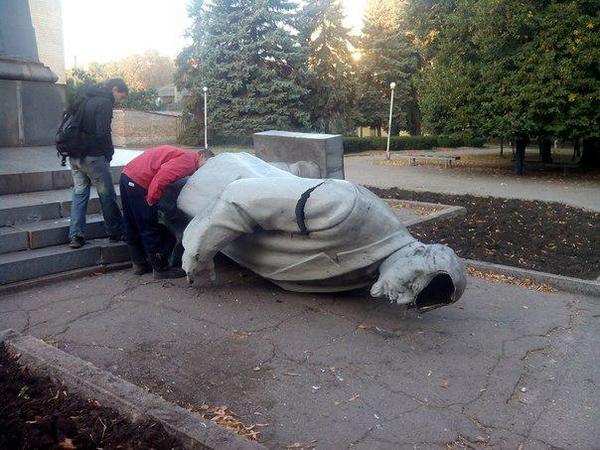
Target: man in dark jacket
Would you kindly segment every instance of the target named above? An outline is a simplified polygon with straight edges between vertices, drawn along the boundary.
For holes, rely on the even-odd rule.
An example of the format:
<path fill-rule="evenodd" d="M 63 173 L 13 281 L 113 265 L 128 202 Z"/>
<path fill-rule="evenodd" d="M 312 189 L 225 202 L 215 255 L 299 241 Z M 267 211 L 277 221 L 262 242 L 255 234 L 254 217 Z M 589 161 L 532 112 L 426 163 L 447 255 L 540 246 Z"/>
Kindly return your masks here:
<path fill-rule="evenodd" d="M 71 248 L 79 248 L 85 244 L 85 231 L 87 206 L 90 193 L 90 187 L 93 183 L 98 193 L 106 231 L 111 241 L 116 242 L 122 239 L 123 228 L 121 212 L 117 203 L 110 166 L 114 151 L 111 134 L 112 109 L 115 102 L 128 96 L 128 87 L 122 79 L 111 79 L 102 87 L 94 87 L 87 92 L 86 97 L 80 107 L 84 108 L 80 129 L 83 142 L 79 157 L 73 157 L 69 158 L 74 183 L 71 212 L 71 219 L 69 235 Z"/>

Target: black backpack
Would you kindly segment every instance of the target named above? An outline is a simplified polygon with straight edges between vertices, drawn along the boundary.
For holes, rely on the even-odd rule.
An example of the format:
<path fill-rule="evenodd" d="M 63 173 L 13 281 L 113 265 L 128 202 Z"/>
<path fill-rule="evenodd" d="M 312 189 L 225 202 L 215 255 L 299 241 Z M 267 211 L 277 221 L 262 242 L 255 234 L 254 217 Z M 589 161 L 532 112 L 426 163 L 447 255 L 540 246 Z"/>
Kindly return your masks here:
<path fill-rule="evenodd" d="M 85 99 L 79 102 L 71 108 L 70 108 L 63 113 L 63 118 L 56 135 L 56 143 L 57 155 L 61 159 L 61 165 L 65 166 L 67 157 L 80 157 L 83 145 L 82 132 L 80 128 L 87 100 Z"/>

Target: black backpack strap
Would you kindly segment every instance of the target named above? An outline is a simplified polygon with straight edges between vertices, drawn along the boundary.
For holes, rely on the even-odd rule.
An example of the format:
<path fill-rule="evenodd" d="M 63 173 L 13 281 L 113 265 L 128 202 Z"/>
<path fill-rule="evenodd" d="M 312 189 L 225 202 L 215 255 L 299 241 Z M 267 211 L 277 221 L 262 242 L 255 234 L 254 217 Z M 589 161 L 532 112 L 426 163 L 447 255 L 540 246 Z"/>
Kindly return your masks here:
<path fill-rule="evenodd" d="M 64 167 L 66 166 L 66 155 L 62 154 L 58 151 L 57 152 L 57 158 L 58 156 L 61 160 L 61 166 Z"/>

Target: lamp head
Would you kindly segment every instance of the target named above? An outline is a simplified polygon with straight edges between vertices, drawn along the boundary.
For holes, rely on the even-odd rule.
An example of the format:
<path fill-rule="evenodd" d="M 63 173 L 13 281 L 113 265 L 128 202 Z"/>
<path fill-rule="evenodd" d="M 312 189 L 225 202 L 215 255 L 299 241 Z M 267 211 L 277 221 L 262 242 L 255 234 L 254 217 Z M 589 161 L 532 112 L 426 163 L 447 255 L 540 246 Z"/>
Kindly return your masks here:
<path fill-rule="evenodd" d="M 203 88 L 203 92 L 205 92 L 206 93 L 208 89 L 205 85 Z"/>
<path fill-rule="evenodd" d="M 390 88 L 393 89 L 396 87 L 396 83 L 395 82 L 391 82 L 390 84 Z"/>

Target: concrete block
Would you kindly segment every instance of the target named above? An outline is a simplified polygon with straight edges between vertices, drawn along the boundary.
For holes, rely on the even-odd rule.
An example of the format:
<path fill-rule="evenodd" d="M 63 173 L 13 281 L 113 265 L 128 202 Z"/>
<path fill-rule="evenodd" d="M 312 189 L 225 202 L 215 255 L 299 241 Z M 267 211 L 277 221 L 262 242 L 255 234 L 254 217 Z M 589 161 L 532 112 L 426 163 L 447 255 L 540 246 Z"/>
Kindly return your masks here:
<path fill-rule="evenodd" d="M 27 249 L 28 239 L 27 232 L 11 227 L 0 227 L 0 254 L 18 251 Z"/>
<path fill-rule="evenodd" d="M 111 164 L 111 169 L 110 167 L 112 177 L 114 182 L 118 184 L 120 179 L 120 176 L 123 170 L 124 166 L 122 165 L 112 166 Z"/>
<path fill-rule="evenodd" d="M 319 166 L 321 178 L 329 178 L 344 179 L 343 141 L 341 135 L 287 132 L 272 130 L 253 134 L 253 139 L 256 156 L 268 162 L 279 161 L 289 163 L 294 163 L 300 161 L 312 161 Z"/>
<path fill-rule="evenodd" d="M 61 121 L 66 105 L 66 91 L 64 86 L 54 84 L 49 82 L 27 81 L 23 81 L 21 88 L 21 100 L 22 104 L 25 145 L 52 145 L 55 141 L 56 132 Z"/>
<path fill-rule="evenodd" d="M 123 242 L 115 243 L 109 243 L 108 242 L 100 244 L 101 250 L 101 264 L 110 264 L 120 262 L 129 261 L 130 257 L 127 245 Z"/>
<path fill-rule="evenodd" d="M 0 226 L 9 226 L 20 223 L 33 222 L 60 217 L 60 203 L 56 202 L 50 203 L 43 203 L 35 205 L 18 206 L 0 209 Z"/>
<path fill-rule="evenodd" d="M 56 170 L 51 172 L 52 176 L 52 189 L 60 189 L 69 188 L 73 186 L 73 180 L 71 171 L 68 167 L 64 170 Z"/>
<path fill-rule="evenodd" d="M 16 228 L 22 230 L 28 234 L 29 248 L 34 249 L 64 244 L 70 240 L 68 235 L 70 223 L 70 218 L 60 218 L 43 221 L 27 224 L 17 225 Z M 87 216 L 86 237 L 88 239 L 102 238 L 106 236 L 103 224 L 103 217 L 100 215 Z"/>
<path fill-rule="evenodd" d="M 40 249 L 23 251 L 0 255 L 0 284 L 5 284 L 29 279 L 70 270 L 82 267 L 86 267 L 96 265 L 100 263 L 101 251 L 99 246 L 85 246 L 79 249 L 73 250 L 66 246 L 60 246 L 58 247 L 49 247 Z"/>
<path fill-rule="evenodd" d="M 3 99 L 0 103 L 0 128 L 0 146 L 20 145 L 19 140 L 19 118 L 17 113 L 19 101 L 20 101 L 17 89 L 19 81 L 15 80 L 6 80 L 0 79 L 0 99 Z"/>
<path fill-rule="evenodd" d="M 4 174 L 0 175 L 0 195 L 26 192 L 30 192 L 46 190 L 53 188 L 52 176 L 52 172 L 40 172 L 38 173 L 18 173 Z"/>
<path fill-rule="evenodd" d="M 101 214 L 101 207 L 99 199 L 96 193 L 92 192 L 88 203 L 87 214 Z M 70 200 L 65 200 L 60 203 L 60 217 L 70 217 L 72 201 Z M 117 189 L 117 201 L 119 205 L 121 205 L 120 196 Z"/>
<path fill-rule="evenodd" d="M 66 103 L 65 87 L 52 82 L 42 81 L 7 80 L 3 78 L 0 82 L 0 121 L 3 125 L 0 129 L 0 146 L 45 145 L 54 144 L 56 131 L 60 122 Z M 18 119 L 21 114 L 22 122 Z"/>

